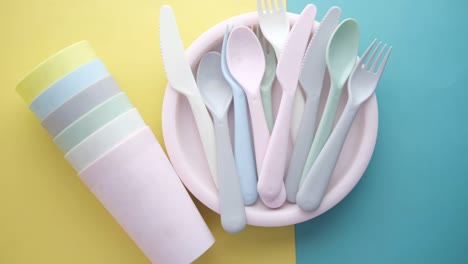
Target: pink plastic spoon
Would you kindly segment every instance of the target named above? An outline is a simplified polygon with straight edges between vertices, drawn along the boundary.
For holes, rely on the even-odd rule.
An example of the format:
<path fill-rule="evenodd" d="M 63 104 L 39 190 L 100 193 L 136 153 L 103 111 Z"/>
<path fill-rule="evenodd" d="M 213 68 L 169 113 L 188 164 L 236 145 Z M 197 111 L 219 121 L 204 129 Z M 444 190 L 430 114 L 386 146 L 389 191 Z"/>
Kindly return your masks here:
<path fill-rule="evenodd" d="M 233 78 L 241 85 L 245 92 L 247 97 L 250 112 L 252 127 L 257 168 L 257 172 L 260 173 L 266 149 L 267 149 L 270 135 L 263 108 L 260 90 L 260 85 L 265 69 L 265 59 L 262 47 L 254 32 L 247 27 L 243 26 L 234 29 L 230 34 L 227 45 L 227 64 Z"/>

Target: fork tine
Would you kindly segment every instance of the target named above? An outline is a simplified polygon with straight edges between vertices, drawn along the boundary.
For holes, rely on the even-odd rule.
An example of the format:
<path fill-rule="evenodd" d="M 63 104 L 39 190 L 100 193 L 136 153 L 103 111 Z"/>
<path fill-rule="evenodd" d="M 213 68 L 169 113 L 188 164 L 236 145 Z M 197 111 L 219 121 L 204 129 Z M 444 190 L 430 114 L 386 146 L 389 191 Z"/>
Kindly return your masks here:
<path fill-rule="evenodd" d="M 285 11 L 284 5 L 282 0 L 278 0 L 277 3 L 277 5 L 281 11 Z"/>
<path fill-rule="evenodd" d="M 377 49 L 378 51 L 382 43 L 382 42 L 381 40 L 373 51 L 370 57 L 364 65 L 364 67 L 368 69 L 370 67 L 368 67 L 369 65 L 373 60 L 377 51 Z"/>
<path fill-rule="evenodd" d="M 270 0 L 271 8 L 272 6 L 272 11 L 276 11 L 277 9 L 276 5 L 275 0 Z"/>
<path fill-rule="evenodd" d="M 263 12 L 263 8 L 262 5 L 261 0 L 257 0 L 257 9 L 259 14 L 263 14 L 264 10 Z"/>
<path fill-rule="evenodd" d="M 272 11 L 270 8 L 268 1 L 269 0 L 264 0 L 264 8 L 265 12 L 269 13 L 270 12 Z"/>
<path fill-rule="evenodd" d="M 377 64 L 378 64 L 383 53 L 387 46 L 387 44 L 384 44 L 383 48 L 380 51 L 371 68 L 370 69 L 371 72 L 374 72 L 377 66 Z"/>
<path fill-rule="evenodd" d="M 370 51 L 371 51 L 375 44 L 377 40 L 378 39 L 374 39 L 362 56 L 361 55 L 360 61 L 358 67 L 362 67 L 364 66 L 364 62 L 366 59 Z"/>
<path fill-rule="evenodd" d="M 379 76 L 379 79 L 382 74 L 384 70 L 390 55 L 392 50 L 392 46 L 390 46 L 385 57 L 384 58 L 377 72 L 378 78 Z"/>

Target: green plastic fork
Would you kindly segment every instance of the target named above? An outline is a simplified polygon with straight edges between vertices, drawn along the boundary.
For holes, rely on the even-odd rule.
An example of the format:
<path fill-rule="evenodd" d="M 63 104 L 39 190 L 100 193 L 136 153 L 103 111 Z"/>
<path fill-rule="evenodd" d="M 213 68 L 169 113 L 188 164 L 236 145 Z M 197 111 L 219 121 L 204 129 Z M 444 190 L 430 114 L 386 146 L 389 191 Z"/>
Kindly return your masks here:
<path fill-rule="evenodd" d="M 265 38 L 262 33 L 258 25 L 253 25 L 251 28 L 256 34 L 262 46 L 264 52 L 265 58 L 265 72 L 261 84 L 261 93 L 262 101 L 266 119 L 270 133 L 271 133 L 274 123 L 273 117 L 272 98 L 272 86 L 275 79 L 276 74 L 276 70 L 277 60 L 273 47 Z"/>

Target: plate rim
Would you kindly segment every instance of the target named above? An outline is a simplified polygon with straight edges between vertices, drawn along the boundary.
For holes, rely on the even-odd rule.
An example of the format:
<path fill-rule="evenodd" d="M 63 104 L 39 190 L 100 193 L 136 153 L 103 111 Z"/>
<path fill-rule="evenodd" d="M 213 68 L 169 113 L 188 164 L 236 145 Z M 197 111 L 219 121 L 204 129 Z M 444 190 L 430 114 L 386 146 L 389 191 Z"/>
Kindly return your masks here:
<path fill-rule="evenodd" d="M 304 212 L 296 205 L 288 205 L 285 210 L 278 209 L 272 210 L 254 210 L 255 207 L 250 206 L 246 206 L 247 223 L 254 226 L 271 227 L 294 225 L 314 218 L 328 211 L 345 198 L 354 188 L 362 177 L 372 157 L 375 147 L 378 131 L 378 107 L 375 93 L 361 108 L 360 112 L 365 109 L 364 113 L 367 129 L 365 128 L 363 136 L 366 140 L 360 149 L 359 158 L 354 160 L 354 165 L 347 171 L 346 175 L 332 191 L 327 193 L 320 207 L 315 212 Z M 162 110 L 162 129 L 164 141 L 169 158 L 179 178 L 193 196 L 211 210 L 219 214 L 218 200 L 216 195 L 213 196 L 206 186 L 201 185 L 200 181 L 196 181 L 192 171 L 188 169 L 179 157 L 183 151 L 177 141 L 177 134 L 175 118 L 175 104 L 167 103 L 181 96 L 168 83 L 164 94 Z M 250 12 L 235 16 L 227 19 L 210 28 L 199 36 L 186 50 L 186 55 L 189 62 L 192 66 L 193 71 L 196 67 L 195 62 L 199 61 L 203 54 L 197 55 L 199 50 L 203 50 L 212 45 L 212 40 L 218 38 L 223 35 L 227 25 L 247 25 L 251 24 L 257 20 L 257 12 Z M 298 14 L 288 13 L 291 23 L 297 19 Z"/>

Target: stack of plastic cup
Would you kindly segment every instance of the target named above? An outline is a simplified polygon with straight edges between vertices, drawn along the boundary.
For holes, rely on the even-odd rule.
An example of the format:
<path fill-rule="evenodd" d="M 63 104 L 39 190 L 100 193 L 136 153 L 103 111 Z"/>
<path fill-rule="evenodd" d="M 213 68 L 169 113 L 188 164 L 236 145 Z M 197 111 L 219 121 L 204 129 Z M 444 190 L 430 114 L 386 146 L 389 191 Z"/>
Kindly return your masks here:
<path fill-rule="evenodd" d="M 175 172 L 154 135 L 100 60 L 86 41 L 82 41 L 68 47 L 40 64 L 17 85 L 17 91 L 38 118 L 83 181 L 152 262 L 157 263 L 189 263 L 195 260 L 213 244 L 214 238 Z"/>

